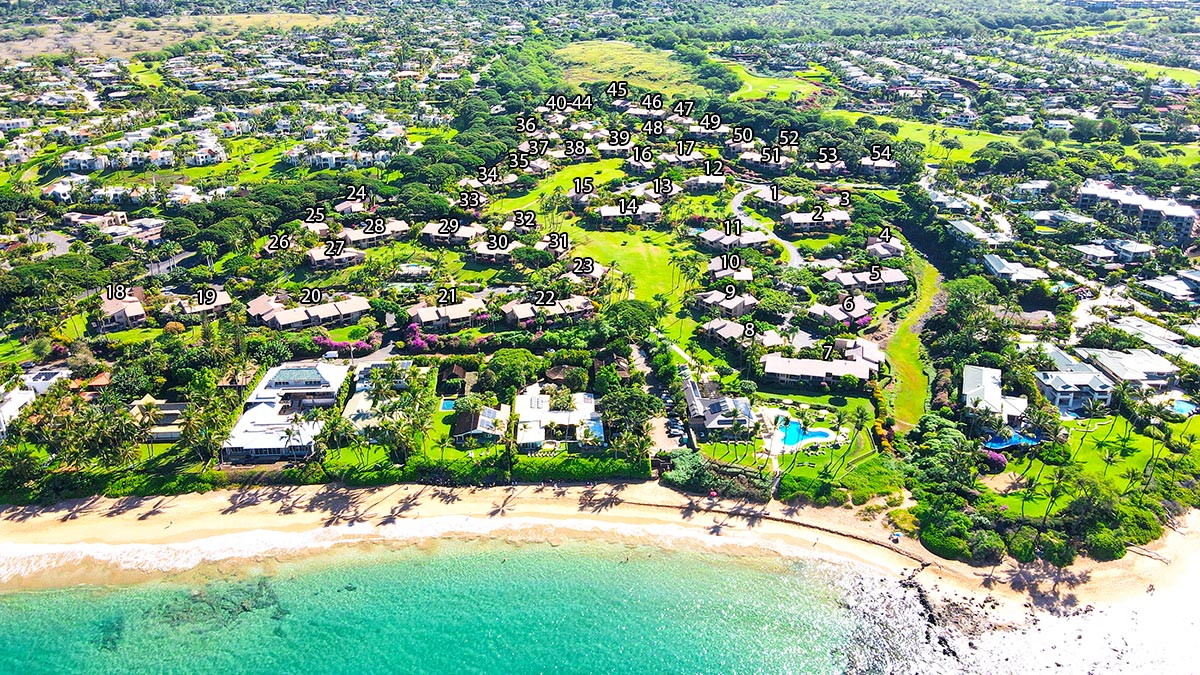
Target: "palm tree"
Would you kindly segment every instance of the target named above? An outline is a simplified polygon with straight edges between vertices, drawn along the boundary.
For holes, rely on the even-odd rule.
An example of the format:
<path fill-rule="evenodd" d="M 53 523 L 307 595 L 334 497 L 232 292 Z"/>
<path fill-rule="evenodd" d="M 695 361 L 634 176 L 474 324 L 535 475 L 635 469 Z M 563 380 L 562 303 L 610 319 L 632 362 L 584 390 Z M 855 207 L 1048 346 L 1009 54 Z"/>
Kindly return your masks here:
<path fill-rule="evenodd" d="M 155 401 L 148 401 L 141 406 L 140 419 L 142 435 L 150 449 L 150 457 L 155 456 L 153 428 L 158 425 L 162 418 L 163 414 L 161 410 Z"/>
<path fill-rule="evenodd" d="M 1087 418 L 1094 419 L 1106 417 L 1108 412 L 1108 406 L 1094 398 L 1090 398 L 1082 405 L 1082 411 Z"/>
<path fill-rule="evenodd" d="M 1024 520 L 1026 505 L 1029 502 L 1035 501 L 1043 495 L 1039 485 L 1039 481 L 1035 478 L 1027 478 L 1025 482 L 1020 498 L 1021 502 L 1021 516 Z"/>
<path fill-rule="evenodd" d="M 1106 448 L 1101 456 L 1101 461 L 1106 465 L 1101 477 L 1105 477 L 1109 469 L 1121 461 L 1121 455 L 1112 448 Z"/>
<path fill-rule="evenodd" d="M 357 432 L 355 425 L 335 408 L 327 408 L 321 415 L 324 425 L 322 429 L 322 436 L 326 445 L 338 451 L 339 455 L 344 447 L 353 442 Z"/>
<path fill-rule="evenodd" d="M 1044 528 L 1056 502 L 1065 492 L 1065 488 L 1067 477 L 1066 473 L 1062 468 L 1058 468 L 1051 474 L 1051 485 L 1047 495 L 1050 501 L 1044 514 L 1041 525 Z"/>
<path fill-rule="evenodd" d="M 198 250 L 205 258 L 210 271 L 210 272 L 215 271 L 214 264 L 214 259 L 218 254 L 218 249 L 215 243 L 211 241 L 202 241 L 198 246 Z"/>
<path fill-rule="evenodd" d="M 847 413 L 840 408 L 835 411 L 834 418 L 834 438 L 831 439 L 828 447 L 829 451 L 826 467 L 832 465 L 834 449 L 838 444 L 838 440 L 841 435 L 841 430 L 847 419 Z M 805 420 L 807 423 L 807 411 L 805 411 Z M 806 422 L 804 427 L 807 432 L 808 427 Z"/>
<path fill-rule="evenodd" d="M 284 442 L 285 448 L 290 448 L 301 440 L 303 436 L 300 427 L 304 424 L 305 420 L 303 416 L 298 413 L 294 413 L 289 419 L 289 424 L 281 433 L 281 438 Z M 311 455 L 311 449 L 309 454 Z"/>
<path fill-rule="evenodd" d="M 1128 481 L 1126 486 L 1121 493 L 1123 495 L 1127 494 L 1135 483 L 1143 478 L 1144 472 L 1132 466 L 1125 469 L 1121 474 L 1121 478 Z"/>

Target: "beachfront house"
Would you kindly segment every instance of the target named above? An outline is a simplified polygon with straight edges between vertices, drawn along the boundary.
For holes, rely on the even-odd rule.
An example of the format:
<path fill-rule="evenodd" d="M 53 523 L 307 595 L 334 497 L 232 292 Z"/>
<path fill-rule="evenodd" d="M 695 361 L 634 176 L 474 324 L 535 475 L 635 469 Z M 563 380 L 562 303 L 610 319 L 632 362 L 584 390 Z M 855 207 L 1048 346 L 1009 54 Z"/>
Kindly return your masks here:
<path fill-rule="evenodd" d="M 250 463 L 295 460 L 311 457 L 315 451 L 315 440 L 323 428 L 324 421 L 307 419 L 304 413 L 313 408 L 328 408 L 337 405 L 339 392 L 350 374 L 350 367 L 320 362 L 314 363 L 292 362 L 270 369 L 247 399 L 242 413 L 222 446 L 221 459 L 228 463 Z"/>
<path fill-rule="evenodd" d="M 475 413 L 457 412 L 450 434 L 455 444 L 460 445 L 473 441 L 480 446 L 485 446 L 498 442 L 506 433 L 511 413 L 510 406 L 502 404 L 498 409 L 486 407 Z"/>
<path fill-rule="evenodd" d="M 1008 396 L 1003 394 L 1001 383 L 1001 370 L 974 365 L 965 365 L 963 369 L 960 399 L 970 411 L 987 411 L 1000 417 L 1005 424 L 1014 424 L 1026 411 L 1028 404 L 1026 397 Z"/>
<path fill-rule="evenodd" d="M 8 391 L 4 391 L 3 385 L 0 385 L 0 440 L 6 438 L 10 424 L 17 419 L 24 408 L 33 402 L 37 395 L 32 389 L 20 388 L 14 388 Z"/>
<path fill-rule="evenodd" d="M 702 438 L 725 437 L 732 435 L 735 428 L 745 429 L 747 433 L 754 427 L 754 418 L 749 399 L 742 397 L 733 397 L 721 395 L 708 396 L 703 393 L 700 385 L 694 378 L 689 368 L 685 365 L 679 365 L 678 370 L 680 375 L 690 426 Z"/>
<path fill-rule="evenodd" d="M 1035 376 L 1038 388 L 1051 404 L 1062 410 L 1075 410 L 1081 408 L 1088 400 L 1094 400 L 1103 405 L 1111 405 L 1114 384 L 1112 380 L 1094 366 L 1082 362 L 1053 345 L 1041 345 L 1054 364 L 1056 370 L 1035 372 Z"/>
<path fill-rule="evenodd" d="M 552 410 L 550 395 L 543 394 L 541 385 L 533 384 L 523 393 L 516 396 L 512 410 L 518 420 L 515 431 L 517 447 L 525 451 L 536 451 L 559 440 L 568 440 L 587 447 L 602 447 L 605 442 L 604 428 L 594 394 L 578 391 L 571 395 L 572 407 L 568 410 Z"/>

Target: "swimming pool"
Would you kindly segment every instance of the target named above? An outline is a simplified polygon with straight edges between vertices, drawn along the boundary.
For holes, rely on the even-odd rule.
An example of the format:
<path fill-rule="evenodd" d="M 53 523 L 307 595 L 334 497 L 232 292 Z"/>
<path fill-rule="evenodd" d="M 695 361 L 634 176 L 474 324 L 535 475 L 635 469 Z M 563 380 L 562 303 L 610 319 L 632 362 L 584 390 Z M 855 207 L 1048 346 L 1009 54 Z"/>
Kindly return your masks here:
<path fill-rule="evenodd" d="M 440 406 L 440 411 L 450 411 L 454 409 L 455 405 L 455 399 L 442 399 Z"/>
<path fill-rule="evenodd" d="M 833 437 L 831 430 L 818 428 L 805 431 L 800 423 L 793 420 L 781 429 L 783 432 L 783 443 L 788 446 L 829 439 Z"/>
<path fill-rule="evenodd" d="M 996 435 L 991 436 L 983 442 L 983 447 L 994 450 L 998 450 L 1012 447 L 1036 445 L 1042 441 L 1036 433 L 1029 435 L 1014 431 L 1011 437 L 1007 438 Z"/>
<path fill-rule="evenodd" d="M 1187 416 L 1194 414 L 1200 406 L 1190 400 L 1184 399 L 1175 399 L 1172 404 L 1172 409 L 1175 413 Z"/>

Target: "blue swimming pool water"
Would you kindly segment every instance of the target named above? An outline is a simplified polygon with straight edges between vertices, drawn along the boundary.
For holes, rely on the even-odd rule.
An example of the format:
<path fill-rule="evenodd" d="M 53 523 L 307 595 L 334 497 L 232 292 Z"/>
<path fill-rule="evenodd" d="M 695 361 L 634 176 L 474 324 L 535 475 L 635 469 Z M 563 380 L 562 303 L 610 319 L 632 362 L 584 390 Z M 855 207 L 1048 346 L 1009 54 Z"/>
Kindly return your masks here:
<path fill-rule="evenodd" d="M 455 399 L 442 399 L 440 406 L 440 411 L 450 411 L 454 409 L 455 405 Z"/>
<path fill-rule="evenodd" d="M 823 429 L 815 429 L 806 432 L 803 428 L 801 424 L 795 421 L 791 421 L 783 428 L 784 436 L 783 440 L 786 445 L 792 445 L 812 440 L 823 440 L 831 438 L 832 434 L 829 430 Z"/>
<path fill-rule="evenodd" d="M 1176 399 L 1172 405 L 1172 410 L 1178 414 L 1190 416 L 1195 413 L 1200 406 L 1190 400 L 1184 399 Z"/>
<path fill-rule="evenodd" d="M 1000 436 L 994 435 L 984 441 L 983 446 L 988 449 L 997 450 L 1013 447 L 1022 446 L 1030 446 L 1038 444 L 1041 440 L 1035 432 L 1028 435 L 1014 431 L 1012 436 L 1008 438 L 1004 438 Z"/>

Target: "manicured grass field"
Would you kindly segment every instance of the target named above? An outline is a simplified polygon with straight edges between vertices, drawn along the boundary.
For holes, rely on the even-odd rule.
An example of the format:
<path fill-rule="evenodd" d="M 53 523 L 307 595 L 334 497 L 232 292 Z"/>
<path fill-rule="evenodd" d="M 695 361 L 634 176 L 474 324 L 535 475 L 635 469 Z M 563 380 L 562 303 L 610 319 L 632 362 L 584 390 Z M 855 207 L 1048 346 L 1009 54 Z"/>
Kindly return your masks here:
<path fill-rule="evenodd" d="M 1200 71 L 1182 67 L 1171 67 L 1153 63 L 1115 58 L 1104 55 L 1097 55 L 1097 57 L 1114 64 L 1121 65 L 1135 72 L 1141 73 L 1154 78 L 1167 77 L 1191 85 L 1200 84 Z"/>
<path fill-rule="evenodd" d="M 725 62 L 724 64 L 742 80 L 743 84 L 741 89 L 731 94 L 730 98 L 734 100 L 770 98 L 789 100 L 794 96 L 798 98 L 805 98 L 818 92 L 819 88 L 816 84 L 797 75 L 789 78 L 781 77 L 760 76 L 750 73 L 742 64 Z"/>
<path fill-rule="evenodd" d="M 32 351 L 27 345 L 22 345 L 17 339 L 9 339 L 0 342 L 0 363 L 21 363 L 34 358 Z"/>
<path fill-rule="evenodd" d="M 125 344 L 133 344 L 155 340 L 164 333 L 161 328 L 137 328 L 123 331 L 110 332 L 106 334 L 111 340 Z M 183 340 L 190 343 L 199 340 L 200 328 L 196 325 L 178 336 Z"/>
<path fill-rule="evenodd" d="M 925 156 L 932 161 L 969 161 L 974 153 L 993 142 L 1018 143 L 1020 136 L 991 133 L 986 131 L 964 129 L 945 125 L 927 123 L 879 115 L 871 115 L 878 123 L 893 122 L 900 128 L 897 137 L 901 140 L 914 140 L 925 144 Z M 1177 162 L 1187 165 L 1200 161 L 1200 144 L 1177 144 L 1153 143 L 1165 151 L 1177 150 L 1183 153 L 1177 157 L 1169 155 L 1154 160 L 1160 163 L 1167 164 Z M 862 117 L 864 113 L 836 110 L 826 113 L 832 116 L 844 118 L 852 122 Z M 957 138 L 964 147 L 949 152 L 939 144 L 940 140 L 948 137 Z M 1073 141 L 1066 141 L 1061 146 L 1070 149 L 1081 149 L 1089 146 Z M 1140 157 L 1136 147 L 1129 147 L 1124 150 L 1129 156 Z"/>
<path fill-rule="evenodd" d="M 130 73 L 136 81 L 145 86 L 157 87 L 163 85 L 163 77 L 159 71 L 157 63 L 145 64 L 139 61 L 131 61 L 128 67 Z"/>
<path fill-rule="evenodd" d="M 810 235 L 791 237 L 783 237 L 799 248 L 807 249 L 815 252 L 821 250 L 827 246 L 840 244 L 844 239 L 844 235 L 833 233 L 819 233 Z"/>
<path fill-rule="evenodd" d="M 1122 474 L 1131 468 L 1142 472 L 1150 459 L 1155 441 L 1133 431 L 1125 419 L 1119 416 L 1092 420 L 1077 420 L 1064 422 L 1064 427 L 1071 430 L 1070 447 L 1083 473 L 1107 481 L 1118 493 L 1130 489 L 1130 481 L 1122 478 Z M 1041 517 L 1050 505 L 1046 493 L 1055 467 L 1045 465 L 1038 459 L 1011 458 L 1005 473 L 1014 473 L 1025 478 L 1041 476 L 1040 496 L 1025 502 L 1025 517 Z M 1001 477 L 989 479 L 999 502 L 1008 506 L 1010 512 L 1020 513 L 1024 490 L 1019 482 L 1006 494 L 1000 494 L 1010 482 Z M 1065 495 L 1054 504 L 1055 511 L 1064 507 L 1070 500 Z M 1103 458 L 1106 452 L 1114 453 L 1115 463 L 1108 467 Z M 1159 447 L 1157 451 L 1160 457 L 1172 457 L 1172 453 Z M 1096 430 L 1085 436 L 1082 430 L 1092 424 Z"/>
<path fill-rule="evenodd" d="M 665 217 L 673 221 L 682 221 L 691 216 L 699 216 L 716 219 L 722 219 L 728 217 L 730 213 L 728 199 L 721 201 L 719 195 L 681 195 L 671 200 L 665 208 Z"/>
<path fill-rule="evenodd" d="M 926 149 L 926 155 L 930 160 L 944 161 L 948 159 L 959 161 L 969 160 L 973 153 L 983 148 L 989 143 L 998 141 L 1002 142 L 1015 143 L 1016 137 L 908 120 L 879 115 L 872 115 L 877 122 L 893 122 L 900 128 L 897 137 L 901 140 L 913 140 L 923 143 Z M 964 147 L 949 152 L 937 143 L 944 137 L 956 137 Z M 842 118 L 852 122 L 863 116 L 863 113 L 835 110 L 827 114 Z"/>
<path fill-rule="evenodd" d="M 554 52 L 558 59 L 565 67 L 565 77 L 568 82 L 578 84 L 592 82 L 625 81 L 634 86 L 663 94 L 671 98 L 699 98 L 708 94 L 707 90 L 694 82 L 695 75 L 689 67 L 682 63 L 670 59 L 670 53 L 665 51 L 638 47 L 626 42 L 612 41 L 584 41 L 575 43 Z"/>
<path fill-rule="evenodd" d="M 609 266 L 615 263 L 623 273 L 631 276 L 635 283 L 633 294 L 636 298 L 649 301 L 657 294 L 670 294 L 672 287 L 669 261 L 672 250 L 680 250 L 683 246 L 672 233 L 650 230 L 634 233 L 584 230 L 575 226 L 565 228 L 579 245 L 574 251 L 574 255 L 591 257 L 602 265 Z M 670 302 L 678 302 L 679 298 L 673 298 Z"/>
<path fill-rule="evenodd" d="M 561 229 L 567 232 L 576 245 L 573 255 L 592 257 L 602 265 L 609 266 L 615 263 L 623 273 L 630 275 L 635 280 L 634 297 L 650 300 L 655 294 L 671 292 L 671 273 L 668 262 L 672 251 L 687 247 L 672 234 L 654 230 L 646 230 L 636 233 L 586 230 L 576 224 L 578 219 L 565 219 Z M 535 188 L 525 195 L 498 200 L 491 205 L 492 212 L 505 213 L 520 209 L 532 209 L 539 212 L 539 198 L 560 188 L 564 191 L 571 190 L 576 177 L 591 176 L 598 185 L 624 176 L 619 158 L 568 166 L 541 181 Z M 464 277 L 456 271 L 456 276 Z"/>
<path fill-rule="evenodd" d="M 537 209 L 539 199 L 560 189 L 565 193 L 573 189 L 575 177 L 592 177 L 597 188 L 615 178 L 623 178 L 625 174 L 621 167 L 623 160 L 616 158 L 570 165 L 541 180 L 534 189 L 525 194 L 497 200 L 491 205 L 490 210 L 497 213 L 507 213 L 515 210 L 528 209 Z"/>
<path fill-rule="evenodd" d="M 895 378 L 895 417 L 900 427 L 907 429 L 916 424 L 925 412 L 929 383 L 921 356 L 921 345 L 919 337 L 914 328 L 919 319 L 931 308 L 933 300 L 940 287 L 937 270 L 922 258 L 919 258 L 921 271 L 918 289 L 918 298 L 888 344 L 886 350 L 888 363 Z"/>

